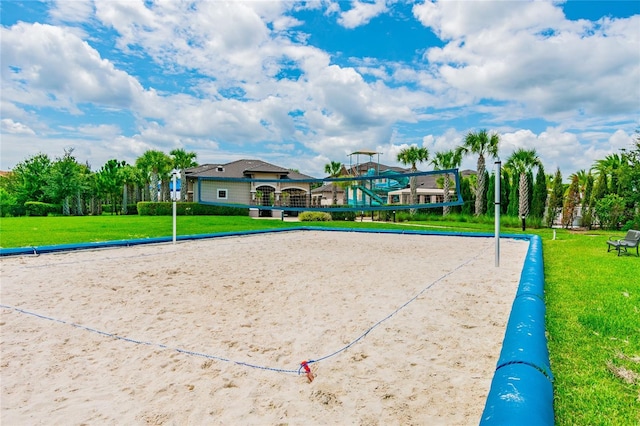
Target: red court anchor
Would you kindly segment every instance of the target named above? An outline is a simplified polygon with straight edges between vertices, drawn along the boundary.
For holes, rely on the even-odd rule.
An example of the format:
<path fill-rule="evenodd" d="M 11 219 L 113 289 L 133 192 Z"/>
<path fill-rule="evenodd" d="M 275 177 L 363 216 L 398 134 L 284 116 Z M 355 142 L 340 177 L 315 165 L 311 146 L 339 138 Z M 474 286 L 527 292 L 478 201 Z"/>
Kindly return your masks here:
<path fill-rule="evenodd" d="M 308 365 L 308 361 L 303 361 L 302 360 L 301 365 L 304 369 L 310 384 L 314 379 L 314 376 L 309 366 Z"/>

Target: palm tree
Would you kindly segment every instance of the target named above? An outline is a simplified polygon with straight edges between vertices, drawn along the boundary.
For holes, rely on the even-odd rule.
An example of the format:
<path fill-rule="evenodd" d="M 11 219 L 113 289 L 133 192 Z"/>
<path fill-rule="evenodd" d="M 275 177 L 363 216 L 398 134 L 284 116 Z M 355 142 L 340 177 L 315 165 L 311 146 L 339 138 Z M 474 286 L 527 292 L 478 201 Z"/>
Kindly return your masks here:
<path fill-rule="evenodd" d="M 610 154 L 603 159 L 596 161 L 593 167 L 600 175 L 607 175 L 610 187 L 608 188 L 609 192 L 619 194 L 620 190 L 618 183 L 620 170 L 623 168 L 623 158 L 618 154 Z"/>
<path fill-rule="evenodd" d="M 180 201 L 187 201 L 187 186 L 185 170 L 188 168 L 195 167 L 198 165 L 196 161 L 197 155 L 195 152 L 187 152 L 183 149 L 175 149 L 169 152 L 173 159 L 173 168 L 174 168 L 180 171 L 181 188 L 180 195 Z"/>
<path fill-rule="evenodd" d="M 158 185 L 160 176 L 165 176 L 171 169 L 171 158 L 162 152 L 157 150 L 149 150 L 136 160 L 136 166 L 141 169 L 146 179 L 146 183 L 150 190 L 150 201 L 158 202 Z"/>
<path fill-rule="evenodd" d="M 459 151 L 455 150 L 450 150 L 436 153 L 431 162 L 436 170 L 459 168 L 462 158 Z M 443 189 L 444 203 L 448 203 L 450 200 L 450 177 L 448 173 L 445 173 L 444 178 Z M 446 204 L 443 208 L 443 216 L 449 215 L 450 207 Z"/>
<path fill-rule="evenodd" d="M 343 164 L 335 161 L 330 161 L 332 162 L 326 164 L 324 169 L 325 173 L 329 174 L 329 178 L 336 178 L 340 176 L 343 168 Z M 332 205 L 337 205 L 337 186 L 336 182 L 332 182 Z"/>
<path fill-rule="evenodd" d="M 518 215 L 524 220 L 529 213 L 529 187 L 527 178 L 527 174 L 531 172 L 533 168 L 541 166 L 541 162 L 535 150 L 536 149 L 528 150 L 520 148 L 512 153 L 506 162 L 505 167 L 520 175 L 519 176 L 519 196 Z"/>
<path fill-rule="evenodd" d="M 129 195 L 129 190 L 130 186 L 136 187 L 141 180 L 141 174 L 139 169 L 128 164 L 124 163 L 122 167 L 118 171 L 119 177 L 122 182 L 122 214 L 128 214 L 128 206 L 131 200 L 135 203 L 135 189 L 134 192 L 133 197 Z"/>
<path fill-rule="evenodd" d="M 587 183 L 588 177 L 588 173 L 583 169 L 580 170 L 570 175 L 570 179 L 572 183 L 573 181 L 574 176 L 577 177 L 579 193 L 580 193 L 581 198 L 583 198 Z"/>
<path fill-rule="evenodd" d="M 478 154 L 477 167 L 477 181 L 475 207 L 475 215 L 478 216 L 484 213 L 484 204 L 483 202 L 487 187 L 485 175 L 485 154 L 491 158 L 497 157 L 500 139 L 498 135 L 494 133 L 489 134 L 484 128 L 476 133 L 470 132 L 466 135 L 462 146 L 458 148 L 460 155 L 474 154 Z"/>
<path fill-rule="evenodd" d="M 404 165 L 411 165 L 411 173 L 417 172 L 416 163 L 421 163 L 427 161 L 429 157 L 429 153 L 427 148 L 414 146 L 402 149 L 397 156 L 397 160 Z M 410 177 L 410 182 L 411 204 L 417 204 L 417 189 L 416 184 L 417 180 L 415 175 Z M 413 208 L 409 210 L 411 215 L 415 214 L 416 210 L 417 209 Z"/>

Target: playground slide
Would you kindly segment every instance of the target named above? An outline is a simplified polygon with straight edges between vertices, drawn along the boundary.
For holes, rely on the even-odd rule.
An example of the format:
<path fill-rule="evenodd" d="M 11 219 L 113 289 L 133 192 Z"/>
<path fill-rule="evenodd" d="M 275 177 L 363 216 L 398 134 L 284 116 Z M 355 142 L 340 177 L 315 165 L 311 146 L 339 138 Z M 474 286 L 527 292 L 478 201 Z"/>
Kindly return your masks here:
<path fill-rule="evenodd" d="M 386 200 L 383 199 L 369 189 L 363 186 L 359 185 L 358 185 L 354 187 L 354 188 L 359 190 L 370 197 L 373 201 L 372 205 L 381 204 L 379 205 L 386 204 Z"/>
<path fill-rule="evenodd" d="M 379 173 L 380 176 L 393 176 L 393 178 L 387 178 L 385 183 L 381 183 L 375 180 L 374 185 L 376 190 L 381 191 L 387 192 L 399 189 L 405 188 L 408 184 L 410 178 L 404 177 L 398 177 L 398 172 L 391 170 L 386 170 Z M 367 175 L 374 175 L 376 174 L 374 169 L 370 169 L 367 173 Z"/>

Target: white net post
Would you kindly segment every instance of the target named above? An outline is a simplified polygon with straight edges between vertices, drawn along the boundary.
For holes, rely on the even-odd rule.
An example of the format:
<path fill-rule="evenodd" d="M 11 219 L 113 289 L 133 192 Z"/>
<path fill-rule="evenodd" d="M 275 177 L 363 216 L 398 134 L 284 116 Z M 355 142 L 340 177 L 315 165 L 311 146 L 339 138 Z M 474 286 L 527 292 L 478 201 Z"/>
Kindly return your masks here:
<path fill-rule="evenodd" d="M 500 259 L 500 221 L 501 199 L 501 161 L 498 157 L 495 163 L 496 168 L 495 183 L 495 216 L 495 267 L 499 267 Z"/>
<path fill-rule="evenodd" d="M 177 226 L 176 227 L 177 205 L 176 201 L 177 197 L 177 192 L 176 188 L 177 182 L 176 173 L 173 173 L 172 177 L 173 189 L 173 197 L 172 195 L 173 201 L 172 205 L 173 204 L 172 208 L 173 208 L 172 214 L 173 226 L 173 244 L 177 243 L 176 242 Z"/>

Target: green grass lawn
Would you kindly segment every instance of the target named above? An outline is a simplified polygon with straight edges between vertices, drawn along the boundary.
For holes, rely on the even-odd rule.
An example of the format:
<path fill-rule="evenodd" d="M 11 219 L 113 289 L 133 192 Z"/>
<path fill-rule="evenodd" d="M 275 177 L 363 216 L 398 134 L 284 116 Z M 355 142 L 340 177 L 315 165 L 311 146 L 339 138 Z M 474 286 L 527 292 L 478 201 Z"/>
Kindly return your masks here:
<path fill-rule="evenodd" d="M 583 232 L 579 233 L 562 232 L 557 240 L 543 239 L 545 271 L 548 341 L 552 368 L 555 376 L 555 407 L 558 425 L 640 425 L 640 258 L 633 256 L 616 256 L 615 252 L 607 253 L 606 244 L 608 233 Z"/>
<path fill-rule="evenodd" d="M 555 240 L 553 231 L 548 229 L 528 229 L 542 237 L 545 267 L 548 341 L 552 368 L 555 378 L 554 388 L 556 421 L 560 425 L 640 425 L 640 258 L 633 256 L 617 257 L 615 253 L 607 253 L 606 239 L 612 233 L 599 231 L 579 232 L 557 230 Z M 172 236 L 172 221 L 170 217 L 103 216 L 91 217 L 0 218 L 0 246 L 7 248 L 85 242 L 93 242 L 167 236 Z M 285 222 L 278 220 L 257 220 L 246 217 L 182 216 L 177 218 L 178 235 L 183 235 L 289 227 L 309 224 L 316 226 L 449 230 L 493 233 L 493 225 L 464 222 L 423 222 L 408 224 L 344 222 L 312 223 Z M 519 228 L 507 228 L 502 233 L 522 233 Z M 614 233 L 622 238 L 624 233 Z"/>

